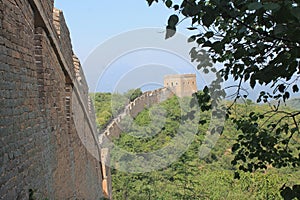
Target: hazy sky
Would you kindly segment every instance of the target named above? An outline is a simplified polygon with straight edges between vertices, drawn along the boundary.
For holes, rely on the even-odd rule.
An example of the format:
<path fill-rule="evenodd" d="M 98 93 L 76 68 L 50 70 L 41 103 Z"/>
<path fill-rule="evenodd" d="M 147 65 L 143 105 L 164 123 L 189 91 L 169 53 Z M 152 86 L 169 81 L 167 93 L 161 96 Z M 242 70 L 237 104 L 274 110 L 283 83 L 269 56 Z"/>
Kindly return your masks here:
<path fill-rule="evenodd" d="M 179 28 L 180 37 L 165 41 L 163 31 L 167 22 L 168 18 L 173 12 L 161 4 L 154 3 L 150 8 L 145 0 L 131 0 L 127 1 L 121 0 L 116 1 L 106 0 L 55 0 L 55 7 L 59 9 L 63 10 L 70 32 L 74 51 L 81 61 L 91 92 L 95 91 L 116 91 L 121 92 L 130 88 L 135 88 L 139 87 L 146 88 L 161 87 L 163 82 L 163 75 L 171 73 L 196 73 L 198 89 L 202 89 L 204 84 L 211 80 L 210 76 L 205 76 L 191 65 L 188 53 L 191 46 L 186 46 L 186 40 L 192 33 L 185 28 L 189 26 L 189 21 L 182 22 Z M 161 28 L 162 30 L 143 35 L 139 35 L 134 30 L 151 27 Z M 155 48 L 149 49 L 149 43 L 152 39 L 154 37 L 153 41 Z M 252 97 L 257 97 L 257 92 L 249 90 Z M 141 50 L 142 45 L 145 45 L 145 51 Z M 165 51 L 165 47 L 171 51 Z"/>
<path fill-rule="evenodd" d="M 59 9 L 63 10 L 66 20 L 70 30 L 74 51 L 83 63 L 91 51 L 106 40 L 118 34 L 138 28 L 157 27 L 165 28 L 168 16 L 173 12 L 160 4 L 155 4 L 151 7 L 148 7 L 146 0 L 128 0 L 130 1 L 119 0 L 115 1 L 107 0 L 55 0 L 55 7 Z"/>
<path fill-rule="evenodd" d="M 164 31 L 168 18 L 174 12 L 161 4 L 155 4 L 150 8 L 145 0 L 116 1 L 106 0 L 87 0 L 83 1 L 65 0 L 55 0 L 55 8 L 63 10 L 70 31 L 74 51 L 81 61 L 90 87 L 90 91 L 123 91 L 127 89 L 139 87 L 148 88 L 159 87 L 163 82 L 163 75 L 171 73 L 197 73 L 196 69 L 189 64 L 189 51 L 192 47 L 187 45 L 187 36 L 192 34 L 185 29 L 189 25 L 187 21 L 182 23 L 180 31 L 182 37 L 176 39 L 164 40 Z M 142 34 L 137 33 L 132 30 L 139 30 L 145 28 L 161 28 L 161 30 L 154 31 L 150 29 L 147 33 L 140 31 Z M 198 73 L 198 84 L 200 88 L 205 82 Z M 118 37 L 123 38 L 123 41 L 114 39 Z M 131 35 L 126 33 L 133 31 Z M 128 58 L 122 54 L 129 55 Z M 145 51 L 140 50 L 145 47 Z M 121 37 L 123 35 L 128 35 L 125 37 Z M 149 47 L 153 49 L 150 52 Z M 169 52 L 165 52 L 166 48 Z"/>

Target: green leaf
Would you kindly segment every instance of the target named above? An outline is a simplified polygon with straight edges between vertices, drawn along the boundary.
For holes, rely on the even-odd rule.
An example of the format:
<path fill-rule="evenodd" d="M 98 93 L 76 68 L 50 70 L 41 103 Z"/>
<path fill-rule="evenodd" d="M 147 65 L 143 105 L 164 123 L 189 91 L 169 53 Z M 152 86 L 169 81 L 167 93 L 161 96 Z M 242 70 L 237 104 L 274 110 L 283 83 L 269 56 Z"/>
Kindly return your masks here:
<path fill-rule="evenodd" d="M 264 6 L 259 2 L 254 2 L 249 4 L 248 5 L 248 9 L 251 10 L 258 10 Z"/>
<path fill-rule="evenodd" d="M 195 27 L 189 27 L 186 29 L 191 30 L 197 30 L 197 28 Z"/>
<path fill-rule="evenodd" d="M 171 8 L 173 3 L 171 0 L 167 0 L 165 3 L 165 5 L 169 8 Z"/>
<path fill-rule="evenodd" d="M 207 94 L 209 93 L 209 89 L 206 85 L 203 90 L 204 93 Z"/>
<path fill-rule="evenodd" d="M 213 23 L 215 19 L 213 15 L 211 14 L 213 13 L 207 13 L 202 17 L 202 21 L 205 26 L 208 27 Z"/>
<path fill-rule="evenodd" d="M 286 88 L 287 87 L 283 84 L 280 84 L 278 87 L 279 92 L 284 93 L 284 92 Z"/>
<path fill-rule="evenodd" d="M 182 11 L 181 14 L 187 17 L 190 17 L 198 15 L 199 11 L 199 7 L 197 5 L 194 1 L 189 1 L 188 4 L 187 4 L 184 6 Z M 188 1 L 183 1 L 186 2 Z"/>
<path fill-rule="evenodd" d="M 193 17 L 192 20 L 192 25 L 193 25 L 197 22 L 199 22 L 199 18 L 197 17 Z"/>
<path fill-rule="evenodd" d="M 210 38 L 214 36 L 214 33 L 211 31 L 207 31 L 209 32 L 205 33 L 205 37 Z"/>
<path fill-rule="evenodd" d="M 252 89 L 255 87 L 256 83 L 256 81 L 254 77 L 252 76 L 251 75 L 250 81 L 250 85 Z"/>
<path fill-rule="evenodd" d="M 232 148 L 232 152 L 236 152 L 240 147 L 240 144 L 237 143 L 233 145 Z"/>
<path fill-rule="evenodd" d="M 175 15 L 171 15 L 168 20 L 168 24 L 166 28 L 166 34 L 165 39 L 167 39 L 174 36 L 176 32 L 176 26 L 179 21 L 179 17 L 178 16 L 174 14 Z"/>
<path fill-rule="evenodd" d="M 179 5 L 174 5 L 173 7 L 175 11 L 179 9 Z"/>
<path fill-rule="evenodd" d="M 168 20 L 168 26 L 173 27 L 175 27 L 179 21 L 179 17 L 178 16 L 174 14 L 175 15 L 171 15 Z"/>
<path fill-rule="evenodd" d="M 192 36 L 188 38 L 188 42 L 191 43 L 189 42 L 194 42 L 196 40 L 196 36 Z"/>
<path fill-rule="evenodd" d="M 149 6 L 151 6 L 154 1 L 157 2 L 159 1 L 157 0 L 147 0 Z"/>
<path fill-rule="evenodd" d="M 297 8 L 292 8 L 291 10 L 291 14 L 297 18 L 299 21 L 300 19 L 300 7 L 295 7 Z"/>
<path fill-rule="evenodd" d="M 242 48 L 238 48 L 234 54 L 235 59 L 238 59 L 236 60 L 240 59 L 246 55 L 246 51 Z"/>
<path fill-rule="evenodd" d="M 208 72 L 210 71 L 206 68 L 202 70 L 204 71 L 203 72 L 206 74 L 210 73 Z"/>
<path fill-rule="evenodd" d="M 288 99 L 290 98 L 290 93 L 289 92 L 285 92 L 285 94 L 283 96 L 283 100 L 284 102 Z"/>
<path fill-rule="evenodd" d="M 264 9 L 269 10 L 276 10 L 280 8 L 280 5 L 276 3 L 271 2 L 267 2 L 263 4 Z"/>
<path fill-rule="evenodd" d="M 294 93 L 300 92 L 299 91 L 299 89 L 297 85 L 294 85 L 293 88 L 292 88 Z"/>
<path fill-rule="evenodd" d="M 168 39 L 174 36 L 176 32 L 176 27 L 167 26 L 166 30 L 166 34 L 165 39 Z"/>
<path fill-rule="evenodd" d="M 282 33 L 286 32 L 287 28 L 284 26 L 280 24 L 279 25 L 275 27 L 274 32 L 275 35 L 282 35 Z"/>
<path fill-rule="evenodd" d="M 197 38 L 197 43 L 200 45 L 204 43 L 205 43 L 205 39 L 201 38 L 199 38 L 198 40 Z"/>
<path fill-rule="evenodd" d="M 222 52 L 224 48 L 224 44 L 221 42 L 218 41 L 213 43 L 212 48 L 216 51 L 214 52 L 221 53 Z"/>

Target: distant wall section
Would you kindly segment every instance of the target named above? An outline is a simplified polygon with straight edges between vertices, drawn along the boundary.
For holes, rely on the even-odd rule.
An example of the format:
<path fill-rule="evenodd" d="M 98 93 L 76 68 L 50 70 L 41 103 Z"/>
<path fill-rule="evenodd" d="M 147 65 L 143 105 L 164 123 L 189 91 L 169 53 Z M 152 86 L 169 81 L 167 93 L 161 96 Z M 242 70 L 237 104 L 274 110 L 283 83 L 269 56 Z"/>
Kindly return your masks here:
<path fill-rule="evenodd" d="M 155 104 L 162 102 L 175 95 L 174 94 L 173 91 L 167 88 L 163 88 L 152 91 L 149 91 L 144 93 L 139 97 L 134 100 L 134 101 L 129 103 L 125 108 L 124 111 L 114 118 L 114 120 L 108 124 L 106 128 L 103 132 L 103 136 L 104 135 L 109 138 L 119 137 L 122 132 L 122 129 L 121 129 L 119 124 L 123 118 L 129 115 L 134 118 L 135 117 L 143 110 L 150 107 Z"/>

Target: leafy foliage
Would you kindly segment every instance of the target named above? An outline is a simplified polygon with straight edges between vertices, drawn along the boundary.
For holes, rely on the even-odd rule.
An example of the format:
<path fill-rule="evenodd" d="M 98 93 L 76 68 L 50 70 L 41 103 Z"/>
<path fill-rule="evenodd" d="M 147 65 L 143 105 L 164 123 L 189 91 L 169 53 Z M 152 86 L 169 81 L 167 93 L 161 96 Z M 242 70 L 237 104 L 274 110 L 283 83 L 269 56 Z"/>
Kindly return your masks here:
<path fill-rule="evenodd" d="M 113 93 L 114 94 L 108 93 L 98 93 L 90 94 L 94 102 L 94 103 L 96 110 L 96 121 L 99 129 L 105 128 L 106 125 L 112 120 L 114 116 L 118 115 L 125 107 L 129 102 L 133 101 L 138 97 L 142 95 L 142 91 L 138 88 L 139 89 L 133 89 L 129 90 L 123 94 Z"/>
<path fill-rule="evenodd" d="M 246 196 L 250 199 L 279 199 L 282 195 L 286 200 L 290 197 L 297 197 L 298 193 L 297 186 L 300 175 L 299 171 L 288 166 L 286 161 L 290 161 L 290 165 L 297 163 L 299 136 L 295 135 L 291 138 L 290 146 L 285 154 L 285 158 L 278 157 L 282 155 L 279 151 L 285 151 L 286 143 L 276 146 L 274 141 L 288 139 L 288 135 L 275 134 L 271 135 L 265 133 L 258 126 L 263 125 L 267 127 L 265 120 L 272 124 L 278 121 L 285 114 L 277 115 L 269 114 L 270 118 L 261 114 L 269 111 L 269 107 L 255 104 L 249 100 L 244 104 L 236 104 L 231 107 L 231 113 L 229 117 L 233 119 L 226 122 L 225 128 L 221 137 L 209 155 L 203 159 L 199 159 L 199 146 L 205 142 L 205 135 L 211 115 L 208 90 L 206 89 L 202 92 L 195 93 L 195 98 L 185 100 L 187 104 L 193 105 L 199 103 L 201 112 L 196 114 L 201 115 L 195 140 L 177 162 L 162 170 L 140 174 L 127 174 L 114 170 L 112 175 L 114 194 L 114 199 L 200 199 L 242 199 Z M 133 127 L 128 127 L 127 132 L 121 135 L 120 139 L 113 142 L 118 146 L 130 152 L 150 152 L 160 149 L 172 139 L 176 133 L 181 119 L 183 105 L 179 103 L 176 96 L 158 105 L 146 109 L 137 116 Z M 95 98 L 101 107 L 96 109 L 99 113 L 104 107 L 110 109 L 112 94 L 104 93 L 97 93 Z M 283 118 L 277 129 L 284 129 L 284 124 L 289 123 L 289 118 Z M 296 110 L 286 107 L 280 112 L 292 112 Z M 126 94 L 118 96 L 118 100 L 123 95 L 125 100 L 130 95 Z M 257 145 L 253 145 L 252 141 L 258 141 Z M 277 165 L 282 165 L 280 169 L 276 169 Z M 255 154 L 249 155 L 250 150 Z M 250 115 L 244 115 L 250 111 Z M 161 119 L 166 116 L 166 120 Z M 244 159 L 249 160 L 244 163 Z"/>
<path fill-rule="evenodd" d="M 299 169 L 290 170 L 292 169 L 284 166 L 281 170 L 270 166 L 266 169 L 261 169 L 255 170 L 251 173 L 242 171 L 238 170 L 238 166 L 232 166 L 231 161 L 236 159 L 236 152 L 232 150 L 236 142 L 240 141 L 238 136 L 241 132 L 236 129 L 233 121 L 227 121 L 225 127 L 223 134 L 208 156 L 203 159 L 199 159 L 199 146 L 205 142 L 204 138 L 208 128 L 208 123 L 199 124 L 197 133 L 194 141 L 180 159 L 169 166 L 163 169 L 146 173 L 126 173 L 115 170 L 112 171 L 113 189 L 114 199 L 121 199 L 199 199 L 281 199 L 281 195 L 287 194 L 296 196 L 297 191 L 294 186 L 300 178 L 300 173 Z M 131 152 L 151 152 L 163 147 L 175 134 L 181 119 L 180 117 L 182 110 L 177 98 L 174 97 L 166 101 L 143 111 L 136 117 L 135 121 L 137 125 L 127 129 L 114 143 L 121 148 Z M 250 110 L 254 112 L 262 112 L 269 107 L 257 105 L 248 101 L 248 104 L 238 104 L 232 108 L 235 112 L 232 112 L 231 117 L 238 115 L 246 110 Z M 166 110 L 165 116 L 167 117 L 163 126 L 156 135 L 152 135 L 151 129 L 162 126 L 155 124 L 161 121 L 160 117 L 151 117 L 151 113 L 157 111 L 157 108 Z M 210 121 L 211 111 L 204 109 L 200 114 L 202 120 Z M 142 134 L 146 133 L 149 137 L 136 137 L 139 130 Z M 204 92 L 199 92 L 197 95 L 204 99 L 206 98 Z M 238 171 L 239 179 L 234 179 L 234 174 Z M 290 149 L 294 149 L 297 145 L 293 143 Z M 258 124 L 263 122 L 258 116 Z M 290 188 L 294 193 L 288 193 Z M 299 140 L 299 137 L 295 137 L 294 140 Z M 189 101 L 194 102 L 191 98 Z M 152 122 L 157 119 L 156 123 Z"/>
<path fill-rule="evenodd" d="M 173 9 L 174 13 L 169 18 L 166 34 L 168 38 L 173 35 L 168 34 L 170 27 L 175 32 L 180 23 L 172 24 L 172 19 L 176 14 L 179 20 L 189 20 L 191 25 L 189 29 L 192 35 L 187 42 L 195 42 L 195 46 L 190 52 L 192 62 L 199 62 L 198 69 L 206 73 L 212 72 L 225 81 L 234 80 L 239 84 L 230 86 L 224 89 L 236 88 L 236 92 L 232 95 L 235 99 L 228 109 L 230 118 L 238 132 L 237 142 L 233 147 L 235 157 L 232 164 L 242 170 L 251 172 L 271 166 L 276 167 L 298 167 L 300 158 L 299 151 L 299 140 L 295 139 L 299 137 L 300 129 L 299 110 L 281 110 L 282 105 L 287 103 L 293 93 L 299 94 L 300 54 L 300 4 L 300 0 L 234 0 L 230 1 L 224 0 L 187 0 L 175 1 L 168 2 L 167 8 Z M 259 110 L 255 111 L 249 110 L 232 115 L 232 108 L 240 101 L 247 101 L 247 92 L 242 85 L 249 85 L 252 89 L 257 88 L 258 84 L 268 86 L 269 91 L 261 91 L 257 101 L 269 104 L 263 111 Z M 222 63 L 222 67 L 218 70 L 213 66 L 217 63 Z M 240 174 L 236 173 L 237 179 Z M 292 143 L 295 147 L 291 148 Z"/>
<path fill-rule="evenodd" d="M 136 89 L 133 89 L 126 92 L 125 95 L 129 100 L 131 102 L 133 101 L 137 98 L 142 95 L 142 92 L 140 88 Z"/>
<path fill-rule="evenodd" d="M 294 198 L 300 199 L 300 185 L 294 185 L 292 188 L 288 187 L 287 187 L 284 185 L 281 189 L 281 195 L 283 196 L 285 200 L 292 199 L 296 199 Z"/>
<path fill-rule="evenodd" d="M 147 1 L 149 5 L 150 6 L 151 6 L 153 2 L 158 2 L 158 0 L 147 0 Z"/>
<path fill-rule="evenodd" d="M 235 123 L 237 130 L 241 132 L 238 136 L 237 143 L 233 145 L 232 150 L 236 155 L 231 164 L 238 165 L 240 170 L 253 172 L 259 169 L 267 169 L 268 165 L 279 168 L 284 167 L 298 167 L 300 163 L 300 147 L 294 144 L 299 144 L 299 136 L 295 136 L 295 134 L 298 129 L 290 118 L 285 116 L 289 114 L 293 115 L 295 112 L 284 109 L 266 113 L 268 109 L 266 106 L 265 108 L 255 112 L 252 111 L 248 116 L 241 114 L 246 112 L 237 111 L 232 115 L 233 123 Z M 295 145 L 287 146 L 291 143 Z M 237 163 L 242 160 L 242 163 Z"/>
<path fill-rule="evenodd" d="M 170 30 L 175 31 L 178 24 L 180 14 L 185 19 L 191 19 L 191 25 L 188 29 L 198 33 L 191 36 L 190 41 L 195 41 L 199 44 L 200 48 L 193 48 L 191 52 L 192 60 L 197 58 L 202 48 L 206 49 L 214 63 L 219 62 L 224 63 L 224 67 L 220 71 L 222 77 L 226 80 L 231 76 L 236 80 L 248 81 L 253 89 L 257 83 L 262 84 L 272 84 L 276 98 L 287 98 L 290 91 L 295 92 L 299 91 L 297 83 L 299 76 L 294 74 L 300 73 L 299 63 L 300 55 L 300 37 L 298 33 L 300 29 L 300 12 L 299 1 L 274 1 L 270 0 L 260 1 L 247 1 L 237 0 L 233 1 L 221 0 L 184 0 L 179 4 L 175 4 L 172 8 L 173 2 L 170 1 L 165 2 L 168 8 L 174 9 L 175 13 L 169 17 L 166 34 L 166 39 L 172 36 L 176 33 L 169 34 Z M 283 78 L 286 82 L 280 83 Z"/>

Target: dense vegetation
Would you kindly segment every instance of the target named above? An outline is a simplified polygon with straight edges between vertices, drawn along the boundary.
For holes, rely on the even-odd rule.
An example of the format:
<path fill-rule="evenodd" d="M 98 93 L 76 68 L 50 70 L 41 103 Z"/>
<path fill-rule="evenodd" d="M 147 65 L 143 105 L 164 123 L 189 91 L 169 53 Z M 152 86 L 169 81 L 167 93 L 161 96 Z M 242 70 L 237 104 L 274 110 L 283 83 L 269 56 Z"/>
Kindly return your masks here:
<path fill-rule="evenodd" d="M 91 96 L 95 105 L 96 113 L 96 121 L 99 129 L 100 129 L 104 128 L 111 119 L 123 110 L 126 105 L 131 101 L 133 101 L 142 94 L 142 93 L 141 89 L 137 88 L 139 89 L 134 89 L 130 90 L 123 94 L 116 93 L 110 94 L 112 93 L 95 93 L 91 94 Z"/>
<path fill-rule="evenodd" d="M 282 110 L 281 106 L 294 94 L 299 94 L 300 66 L 300 37 L 298 33 L 300 29 L 300 0 L 146 0 L 150 6 L 159 2 L 173 13 L 167 20 L 166 33 L 166 39 L 174 36 L 184 21 L 188 22 L 191 36 L 187 41 L 195 44 L 190 53 L 192 62 L 196 62 L 198 69 L 205 73 L 214 73 L 217 78 L 206 86 L 211 88 L 210 94 L 213 98 L 208 101 L 216 101 L 229 96 L 235 99 L 233 104 L 228 108 L 228 112 L 235 112 L 231 110 L 240 99 L 247 101 L 248 95 L 247 87 L 255 88 L 259 97 L 256 102 L 263 102 L 267 104 L 274 104 L 263 111 L 257 110 L 249 110 L 241 115 L 230 118 L 239 135 L 234 145 L 234 159 L 232 163 L 235 167 L 245 172 L 254 172 L 258 169 L 264 169 L 271 165 L 279 168 L 288 166 L 296 168 L 300 168 L 300 155 L 289 149 L 294 145 L 299 148 L 299 142 L 292 143 L 295 135 L 300 136 L 300 110 Z M 285 199 L 291 199 L 295 192 L 300 193 L 300 185 L 294 185 L 292 189 L 284 186 Z M 223 81 L 230 84 L 226 89 L 219 86 Z M 265 89 L 261 90 L 257 85 L 263 85 Z M 235 178 L 239 177 L 238 171 Z M 237 83 L 232 83 L 233 79 Z"/>
<path fill-rule="evenodd" d="M 209 124 L 202 121 L 210 122 L 211 112 L 204 109 L 204 112 L 197 112 L 201 120 L 197 124 L 198 128 L 193 141 L 188 147 L 184 154 L 175 162 L 162 169 L 144 173 L 131 173 L 119 171 L 115 169 L 112 170 L 113 191 L 114 199 L 131 199 L 135 200 L 140 199 L 215 199 L 281 199 L 283 183 L 288 188 L 298 184 L 300 179 L 300 170 L 288 166 L 278 169 L 271 165 L 266 169 L 255 169 L 252 173 L 239 170 L 238 166 L 231 164 L 235 157 L 235 146 L 239 141 L 239 136 L 242 131 L 237 131 L 237 127 L 231 120 L 227 120 L 224 129 L 223 133 L 210 153 L 202 159 L 199 158 L 199 148 L 204 142 L 208 142 L 204 140 Z M 149 152 L 157 150 L 168 144 L 173 137 L 176 136 L 179 126 L 186 115 L 184 105 L 190 105 L 191 98 L 187 98 L 179 100 L 176 96 L 168 100 L 143 111 L 135 118 L 132 126 L 126 125 L 126 119 L 124 123 L 124 132 L 120 138 L 113 142 L 119 147 L 133 153 L 145 152 Z M 253 112 L 262 113 L 268 110 L 267 106 L 255 104 L 248 100 L 246 103 L 238 103 L 234 105 L 230 117 L 239 120 L 247 119 L 248 116 L 243 116 L 243 113 Z M 289 148 L 293 154 L 299 154 L 299 149 L 296 148 L 300 141 L 299 136 L 294 136 L 291 140 Z M 265 119 L 258 119 L 258 123 L 263 123 Z M 283 110 L 292 110 L 287 107 Z M 107 105 L 103 101 L 101 105 Z M 300 100 L 293 100 L 294 103 Z"/>
<path fill-rule="evenodd" d="M 298 169 L 300 165 L 299 141 L 300 133 L 299 104 L 297 100 L 290 101 L 289 105 L 294 106 L 295 110 L 281 106 L 290 98 L 292 93 L 299 94 L 300 52 L 300 0 L 294 0 L 160 0 L 146 0 L 150 6 L 155 2 L 162 2 L 166 7 L 174 12 L 167 20 L 166 35 L 167 39 L 174 36 L 182 21 L 189 20 L 191 36 L 187 42 L 192 42 L 196 45 L 190 50 L 191 62 L 198 62 L 198 69 L 206 73 L 215 73 L 216 78 L 209 86 L 206 92 L 211 98 L 205 98 L 199 101 L 201 112 L 196 112 L 191 116 L 196 117 L 201 115 L 199 130 L 194 141 L 178 161 L 158 171 L 140 174 L 123 174 L 117 170 L 114 174 L 114 194 L 116 199 L 269 199 L 279 199 L 280 195 L 287 199 L 300 198 L 299 173 Z M 165 145 L 174 135 L 182 117 L 177 117 L 180 109 L 170 100 L 160 105 L 166 109 L 169 102 L 171 107 L 161 129 L 156 128 L 162 126 L 158 122 L 150 123 L 153 108 L 146 110 L 136 117 L 135 121 L 137 125 L 127 126 L 121 138 L 114 143 L 131 152 L 146 152 L 158 149 Z M 227 121 L 224 129 L 220 126 L 209 131 L 223 133 L 216 146 L 204 139 L 210 119 L 203 120 L 204 115 L 210 116 L 210 112 L 218 112 L 222 118 L 224 113 L 216 108 L 217 102 L 228 95 L 234 98 L 234 102 L 227 107 Z M 248 99 L 248 93 L 244 86 L 258 89 L 257 85 L 263 85 L 268 87 L 268 91 L 258 91 L 259 97 L 256 102 L 266 102 L 266 106 L 254 104 Z M 199 148 L 201 144 L 214 147 L 208 156 L 203 159 L 199 159 Z M 226 88 L 220 87 L 220 83 L 233 80 L 237 82 Z M 158 130 L 154 137 L 148 137 L 145 141 L 144 134 L 151 134 Z M 209 109 L 205 109 L 205 103 L 212 103 Z M 215 63 L 223 63 L 219 68 L 215 68 Z M 232 89 L 236 89 L 233 94 L 228 94 Z M 191 118 L 188 114 L 184 114 L 184 118 Z M 239 104 L 240 100 L 247 103 Z M 125 160 L 131 159 L 129 155 Z"/>
<path fill-rule="evenodd" d="M 184 20 L 188 22 L 191 35 L 189 42 L 195 42 L 195 47 L 191 49 L 191 60 L 199 63 L 198 68 L 205 73 L 211 72 L 219 74 L 225 81 L 233 79 L 249 85 L 253 88 L 258 84 L 267 86 L 273 89 L 273 93 L 267 94 L 268 98 L 275 99 L 288 99 L 291 93 L 298 93 L 299 89 L 298 85 L 299 81 L 300 35 L 298 34 L 300 29 L 300 0 L 146 0 L 150 6 L 155 3 L 161 3 L 167 7 L 173 13 L 167 21 L 166 32 L 166 39 L 174 36 L 176 31 Z M 223 64 L 221 68 L 217 70 L 214 64 L 219 62 Z"/>

